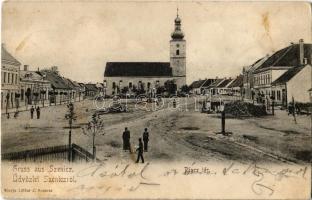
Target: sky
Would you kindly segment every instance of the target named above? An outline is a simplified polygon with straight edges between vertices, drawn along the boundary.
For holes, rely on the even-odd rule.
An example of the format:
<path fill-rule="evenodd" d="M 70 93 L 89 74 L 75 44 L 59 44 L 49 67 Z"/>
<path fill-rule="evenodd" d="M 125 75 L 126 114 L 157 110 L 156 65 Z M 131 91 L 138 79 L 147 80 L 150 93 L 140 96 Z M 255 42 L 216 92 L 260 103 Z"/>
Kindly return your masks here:
<path fill-rule="evenodd" d="M 53 66 L 58 66 L 60 73 L 64 76 L 80 82 L 102 82 L 106 62 L 123 61 L 169 62 L 169 46 L 170 36 L 173 30 L 177 7 L 179 8 L 179 15 L 182 20 L 182 29 L 185 35 L 187 60 L 187 84 L 199 79 L 219 77 L 234 77 L 240 74 L 243 67 L 253 64 L 257 60 L 287 46 L 292 42 L 297 43 L 301 37 L 306 43 L 311 43 L 311 10 L 308 3 L 298 2 L 266 2 L 202 2 L 198 1 L 180 2 L 112 2 L 94 1 L 90 2 L 68 1 L 59 1 L 21 2 L 12 1 L 3 3 L 2 12 L 2 42 L 10 53 L 24 65 L 29 65 L 31 70 L 43 69 Z"/>

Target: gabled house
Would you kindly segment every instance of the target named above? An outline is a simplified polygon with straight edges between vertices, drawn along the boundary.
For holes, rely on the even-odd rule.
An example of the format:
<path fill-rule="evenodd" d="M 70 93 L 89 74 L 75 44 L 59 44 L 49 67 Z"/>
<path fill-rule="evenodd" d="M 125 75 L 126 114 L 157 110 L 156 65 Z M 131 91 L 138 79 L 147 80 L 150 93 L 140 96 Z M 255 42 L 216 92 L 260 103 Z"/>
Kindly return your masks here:
<path fill-rule="evenodd" d="M 243 86 L 243 75 L 240 75 L 236 77 L 237 78 L 233 80 L 228 86 L 229 89 L 230 87 L 230 95 L 237 96 L 242 96 Z"/>
<path fill-rule="evenodd" d="M 272 96 L 277 105 L 281 105 L 287 107 L 287 106 L 292 100 L 293 97 L 296 102 L 306 103 L 310 101 L 310 99 L 308 91 L 311 86 L 311 75 L 312 69 L 311 71 L 312 66 L 308 64 L 308 65 L 297 67 L 291 68 L 272 83 Z"/>
<path fill-rule="evenodd" d="M 96 84 L 88 83 L 89 84 L 85 84 L 85 96 L 88 97 L 93 97 L 99 94 L 99 91 L 97 87 L 96 88 Z"/>
<path fill-rule="evenodd" d="M 219 78 L 215 79 L 215 81 L 209 85 L 209 86 L 205 88 L 205 93 L 211 95 L 215 95 L 219 94 L 219 91 L 217 87 L 226 79 L 217 79 Z"/>
<path fill-rule="evenodd" d="M 209 94 L 208 90 L 207 89 L 210 85 L 216 81 L 216 79 L 206 79 L 206 80 L 202 86 L 201 85 L 202 91 L 202 93 L 205 94 Z"/>
<path fill-rule="evenodd" d="M 234 79 L 228 78 L 230 79 L 225 79 L 221 82 L 215 87 L 217 91 L 217 94 L 224 95 L 229 95 L 231 91 L 231 90 L 228 86 L 230 85 L 233 80 Z"/>
<path fill-rule="evenodd" d="M 56 104 L 57 102 L 61 104 L 63 102 L 68 102 L 68 95 L 71 90 L 71 89 L 64 80 L 59 74 L 56 67 L 52 67 L 51 69 L 45 69 L 38 72 L 41 76 L 45 76 L 47 81 L 48 80 L 51 84 L 52 90 L 50 91 L 49 92 L 50 103 L 54 103 Z"/>
<path fill-rule="evenodd" d="M 19 92 L 19 76 L 21 63 L 8 52 L 4 46 L 4 44 L 2 44 L 1 57 L 1 108 L 5 108 L 7 113 L 7 109 L 16 107 L 18 103 L 17 99 L 18 99 L 20 95 Z"/>
<path fill-rule="evenodd" d="M 189 86 L 190 88 L 191 93 L 198 95 L 202 94 L 203 93 L 203 89 L 202 87 L 206 81 L 207 79 L 203 80 L 199 80 L 192 82 L 193 83 Z"/>
<path fill-rule="evenodd" d="M 21 105 L 35 104 L 42 103 L 44 107 L 44 101 L 49 99 L 49 91 L 52 89 L 51 84 L 46 78 L 44 75 L 42 75 L 36 71 L 32 71 L 28 69 L 29 65 L 24 65 L 24 69 L 20 71 L 20 90 L 21 96 L 20 94 Z"/>
<path fill-rule="evenodd" d="M 272 55 L 266 60 L 253 72 L 254 80 L 254 88 L 256 97 L 263 98 L 269 98 L 272 94 L 272 83 L 275 81 L 286 72 L 290 69 L 296 67 L 301 67 L 306 65 L 311 62 L 311 53 L 312 53 L 311 49 L 312 45 L 310 44 L 305 44 L 301 38 L 298 44 L 292 44 L 289 46 L 278 51 Z M 287 97 L 288 95 L 285 87 L 281 92 L 281 96 L 280 98 L 282 102 L 287 102 Z M 311 87 L 311 83 L 305 83 L 301 82 L 302 85 L 307 84 Z"/>
<path fill-rule="evenodd" d="M 243 89 L 242 93 L 244 97 L 244 99 L 251 100 L 254 98 L 254 94 L 253 96 L 254 90 L 254 71 L 259 67 L 267 60 L 269 56 L 268 55 L 264 57 L 256 61 L 256 62 L 249 66 L 244 67 L 243 70 Z"/>

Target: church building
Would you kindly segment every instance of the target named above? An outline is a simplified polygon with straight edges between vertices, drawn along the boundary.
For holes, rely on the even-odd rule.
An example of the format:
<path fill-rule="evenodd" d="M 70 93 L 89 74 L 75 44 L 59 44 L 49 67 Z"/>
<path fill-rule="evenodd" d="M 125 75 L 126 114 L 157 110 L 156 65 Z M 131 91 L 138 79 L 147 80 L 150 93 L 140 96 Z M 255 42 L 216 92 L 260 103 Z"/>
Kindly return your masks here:
<path fill-rule="evenodd" d="M 181 29 L 181 20 L 177 12 L 177 16 L 174 21 L 175 23 L 175 27 L 173 33 L 171 34 L 170 47 L 170 62 L 107 62 L 104 74 L 104 89 L 106 95 L 114 95 L 119 94 L 127 90 L 128 93 L 132 93 L 136 90 L 142 90 L 146 93 L 155 93 L 158 87 L 164 86 L 165 82 L 169 80 L 174 82 L 178 91 L 182 86 L 186 84 L 186 42 L 184 39 L 184 34 Z"/>

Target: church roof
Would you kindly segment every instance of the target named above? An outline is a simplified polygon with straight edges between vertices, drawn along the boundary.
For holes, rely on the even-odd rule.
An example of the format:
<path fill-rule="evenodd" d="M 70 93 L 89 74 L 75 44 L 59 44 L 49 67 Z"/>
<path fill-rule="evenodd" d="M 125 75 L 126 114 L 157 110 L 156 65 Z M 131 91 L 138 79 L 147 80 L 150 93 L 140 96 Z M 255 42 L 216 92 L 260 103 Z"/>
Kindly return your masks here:
<path fill-rule="evenodd" d="M 107 62 L 104 74 L 105 77 L 158 77 L 165 77 L 172 76 L 172 69 L 169 62 Z"/>

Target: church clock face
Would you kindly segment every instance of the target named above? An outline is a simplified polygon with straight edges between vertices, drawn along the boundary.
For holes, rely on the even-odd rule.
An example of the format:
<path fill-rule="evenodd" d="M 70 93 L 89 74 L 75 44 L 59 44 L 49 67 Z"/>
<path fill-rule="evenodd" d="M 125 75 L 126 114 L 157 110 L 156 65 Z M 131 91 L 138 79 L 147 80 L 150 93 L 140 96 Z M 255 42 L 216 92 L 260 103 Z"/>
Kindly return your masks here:
<path fill-rule="evenodd" d="M 180 45 L 178 44 L 176 44 L 176 46 L 178 49 Z"/>

